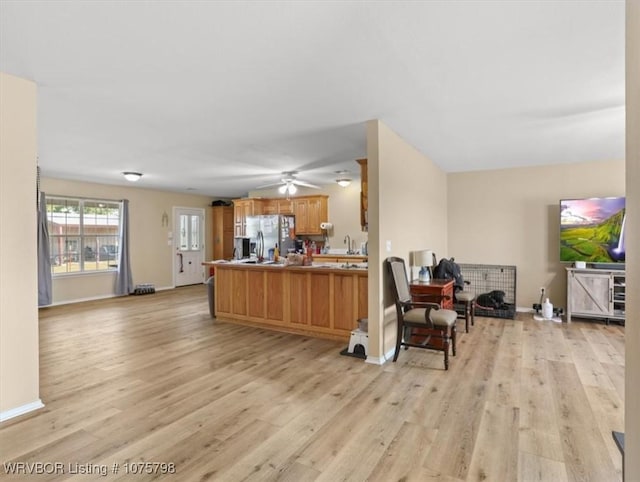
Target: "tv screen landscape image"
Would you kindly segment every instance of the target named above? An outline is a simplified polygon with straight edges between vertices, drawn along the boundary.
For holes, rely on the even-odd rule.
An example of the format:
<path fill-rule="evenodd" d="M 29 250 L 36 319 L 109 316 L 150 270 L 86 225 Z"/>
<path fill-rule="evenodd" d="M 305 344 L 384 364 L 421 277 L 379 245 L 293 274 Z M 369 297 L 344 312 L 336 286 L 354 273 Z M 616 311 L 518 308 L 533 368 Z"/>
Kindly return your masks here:
<path fill-rule="evenodd" d="M 589 263 L 623 263 L 625 259 L 624 227 L 625 223 L 625 197 L 608 197 L 604 198 L 570 199 L 560 201 L 560 261 L 565 262 L 583 261 Z"/>

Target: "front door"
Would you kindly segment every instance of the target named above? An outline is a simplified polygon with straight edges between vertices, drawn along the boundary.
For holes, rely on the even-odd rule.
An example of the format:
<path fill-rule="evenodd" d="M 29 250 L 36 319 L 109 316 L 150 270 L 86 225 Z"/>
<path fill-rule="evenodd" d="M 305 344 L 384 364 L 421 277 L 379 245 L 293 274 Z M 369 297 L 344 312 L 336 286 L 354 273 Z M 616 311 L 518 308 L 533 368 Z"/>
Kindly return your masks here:
<path fill-rule="evenodd" d="M 175 231 L 174 242 L 174 248 L 175 252 L 174 261 L 174 274 L 175 286 L 182 286 L 203 283 L 204 279 L 204 270 L 202 264 L 204 260 L 204 248 L 203 244 L 204 236 L 204 210 L 191 208 L 174 208 Z"/>

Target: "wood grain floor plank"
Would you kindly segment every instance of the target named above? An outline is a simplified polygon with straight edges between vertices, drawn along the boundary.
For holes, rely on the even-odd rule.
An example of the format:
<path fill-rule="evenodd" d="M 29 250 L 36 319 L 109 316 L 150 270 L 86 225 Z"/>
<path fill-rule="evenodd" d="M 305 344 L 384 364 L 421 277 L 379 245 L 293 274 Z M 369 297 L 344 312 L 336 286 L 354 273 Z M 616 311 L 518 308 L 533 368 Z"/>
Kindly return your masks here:
<path fill-rule="evenodd" d="M 509 407 L 488 401 L 485 404 L 481 423 L 478 430 L 478 434 L 466 480 L 470 481 L 501 480 L 516 480 L 518 473 L 518 443 L 519 409 L 514 406 Z"/>
<path fill-rule="evenodd" d="M 415 481 L 420 480 L 421 473 L 425 458 L 435 440 L 438 430 L 426 428 L 420 424 L 404 422 L 396 436 L 386 449 L 369 475 L 367 479 L 373 482 L 384 482 L 392 480 Z"/>
<path fill-rule="evenodd" d="M 41 394 L 46 408 L 0 424 L 0 478 L 26 480 L 3 472 L 3 462 L 51 462 L 110 465 L 128 461 L 176 463 L 176 474 L 110 474 L 107 480 L 249 481 L 384 480 L 456 482 L 477 480 L 558 481 L 590 480 L 610 482 L 621 479 L 621 460 L 608 431 L 622 428 L 624 409 L 624 326 L 594 322 L 553 323 L 533 321 L 531 314 L 518 314 L 515 320 L 477 317 L 469 333 L 459 333 L 457 357 L 450 357 L 450 370 L 442 370 L 442 353 L 417 349 L 403 350 L 397 362 L 378 366 L 338 354 L 346 343 L 281 333 L 221 322 L 209 317 L 206 288 L 200 285 L 135 296 L 40 309 L 40 360 Z M 96 474 L 74 475 L 66 473 L 43 476 L 37 480 L 96 480 Z"/>
<path fill-rule="evenodd" d="M 592 344 L 585 340 L 571 340 L 569 343 L 573 360 L 579 376 L 583 385 L 599 387 L 606 389 L 615 389 L 593 349 Z"/>
<path fill-rule="evenodd" d="M 616 471 L 604 439 L 598 427 L 594 424 L 595 418 L 594 409 L 590 404 L 584 387 L 581 382 L 577 367 L 573 364 L 551 361 L 549 370 L 554 398 L 557 421 L 561 437 L 563 454 L 570 481 L 585 480 L 616 480 L 621 476 Z"/>
<path fill-rule="evenodd" d="M 587 341 L 588 341 L 598 361 L 603 364 L 616 364 L 614 365 L 624 366 L 624 355 L 619 351 L 605 334 L 601 330 L 585 329 L 583 332 Z"/>
<path fill-rule="evenodd" d="M 568 482 L 567 474 L 565 464 L 556 460 L 549 459 L 526 452 L 520 452 L 519 456 L 518 471 L 518 480 L 525 482 Z"/>
<path fill-rule="evenodd" d="M 520 379 L 528 381 L 521 385 L 520 411 L 519 422 L 520 426 L 519 449 L 533 455 L 562 462 L 564 458 L 562 454 L 562 446 L 555 411 L 551 409 L 554 405 L 552 387 L 546 365 L 542 365 L 536 368 L 522 368 Z"/>

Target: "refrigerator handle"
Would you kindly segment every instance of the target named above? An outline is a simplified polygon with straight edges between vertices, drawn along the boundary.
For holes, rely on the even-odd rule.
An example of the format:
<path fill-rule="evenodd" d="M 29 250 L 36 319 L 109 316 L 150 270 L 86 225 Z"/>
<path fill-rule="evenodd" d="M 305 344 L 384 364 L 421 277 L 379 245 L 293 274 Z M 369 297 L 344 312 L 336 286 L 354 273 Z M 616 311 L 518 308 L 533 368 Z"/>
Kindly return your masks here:
<path fill-rule="evenodd" d="M 264 257 L 264 237 L 263 233 L 260 229 L 258 232 L 257 241 L 258 246 L 257 247 L 257 255 L 259 259 L 263 259 Z"/>

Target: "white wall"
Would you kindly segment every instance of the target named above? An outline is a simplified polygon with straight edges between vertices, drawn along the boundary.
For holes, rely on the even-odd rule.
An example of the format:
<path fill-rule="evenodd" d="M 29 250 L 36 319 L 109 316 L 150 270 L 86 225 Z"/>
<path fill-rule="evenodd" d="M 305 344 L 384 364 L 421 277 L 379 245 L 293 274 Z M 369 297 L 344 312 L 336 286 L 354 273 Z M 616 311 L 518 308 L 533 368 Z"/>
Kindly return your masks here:
<path fill-rule="evenodd" d="M 590 162 L 457 173 L 447 175 L 448 189 L 447 205 L 449 214 L 448 253 L 461 263 L 515 265 L 517 269 L 517 306 L 530 309 L 533 303 L 539 303 L 540 287 L 544 287 L 554 306 L 566 308 L 566 265 L 559 262 L 559 199 L 625 195 L 625 160 L 605 162 Z"/>
<path fill-rule="evenodd" d="M 0 419 L 41 406 L 39 398 L 39 357 L 38 334 L 37 229 L 36 180 L 37 146 L 36 129 L 36 85 L 32 82 L 9 75 L 0 72 L 0 311 Z"/>
<path fill-rule="evenodd" d="M 380 121 L 368 121 L 367 126 L 367 147 L 369 194 L 369 328 L 371 357 L 379 359 L 394 348 L 396 336 L 395 311 L 392 306 L 393 300 L 388 292 L 383 262 L 389 256 L 404 257 L 408 268 L 411 250 L 432 249 L 440 256 L 446 255 L 447 237 L 447 189 L 446 174 L 430 160 Z"/>

